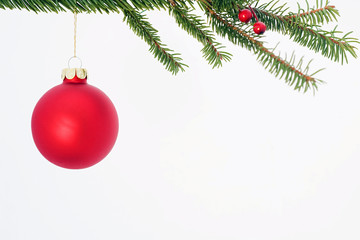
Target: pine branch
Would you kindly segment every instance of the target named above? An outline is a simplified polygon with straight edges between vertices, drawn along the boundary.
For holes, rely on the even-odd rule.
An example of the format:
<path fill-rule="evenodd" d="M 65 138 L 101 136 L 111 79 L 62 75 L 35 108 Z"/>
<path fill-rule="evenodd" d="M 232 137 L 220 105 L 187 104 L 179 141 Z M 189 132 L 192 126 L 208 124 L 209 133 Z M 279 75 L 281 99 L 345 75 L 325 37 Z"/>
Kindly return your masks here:
<path fill-rule="evenodd" d="M 74 1 L 68 1 L 64 0 L 52 1 L 48 0 L 44 1 L 35 1 L 13 0 L 0 0 L 0 8 L 4 9 L 8 8 L 9 9 L 25 9 L 29 11 L 33 11 L 37 13 L 40 12 L 55 12 L 57 13 L 63 11 L 69 10 L 72 12 L 98 12 L 96 11 L 103 12 L 111 12 L 109 11 L 119 12 L 118 6 L 115 2 L 111 2 L 106 5 L 102 4 L 101 1 L 92 2 L 81 0 L 77 1 L 77 3 Z M 120 1 L 119 5 L 123 4 Z"/>
<path fill-rule="evenodd" d="M 211 5 L 215 11 L 222 12 L 226 12 L 230 9 L 232 9 L 237 5 L 239 1 L 235 0 L 208 0 L 209 3 L 211 3 Z"/>
<path fill-rule="evenodd" d="M 184 9 L 179 7 L 174 1 L 170 0 L 171 5 L 170 12 L 174 17 L 179 26 L 186 31 L 201 43 L 205 46 L 202 50 L 204 57 L 213 67 L 213 68 L 222 66 L 222 61 L 230 61 L 232 55 L 229 53 L 220 50 L 224 48 L 220 43 L 216 42 L 215 38 L 212 32 L 207 29 L 207 25 L 205 23 L 200 17 L 195 15 Z"/>
<path fill-rule="evenodd" d="M 0 0 L 0 8 L 5 9 L 7 8 L 12 9 L 27 9 L 28 11 L 41 12 L 57 12 L 70 10 L 71 12 L 75 12 L 75 11 L 79 13 L 84 12 L 91 13 L 103 13 L 103 12 L 107 13 L 114 12 L 118 13 L 122 10 L 127 10 L 131 11 L 133 7 L 138 10 L 146 10 L 163 9 L 167 9 L 168 5 L 167 0 L 129 0 L 132 6 L 128 4 L 126 0 L 108 0 L 104 1 L 84 0 L 58 0 L 54 1 L 48 0 Z M 185 5 L 187 1 L 181 0 L 176 0 L 180 5 Z"/>
<path fill-rule="evenodd" d="M 102 1 L 90 0 L 0 0 L 0 9 L 24 9 L 35 12 L 58 12 L 62 11 L 94 13 L 124 12 L 124 19 L 132 30 L 150 46 L 150 51 L 166 68 L 174 74 L 184 70 L 185 65 L 180 57 L 162 43 L 157 31 L 141 12 L 148 10 L 169 10 L 170 15 L 174 17 L 178 25 L 205 46 L 201 49 L 205 58 L 214 68 L 222 65 L 222 61 L 229 61 L 231 54 L 223 51 L 223 47 L 215 38 L 214 33 L 227 38 L 233 43 L 249 50 L 256 54 L 259 61 L 272 73 L 281 78 L 284 77 L 286 82 L 299 90 L 317 89 L 317 84 L 323 82 L 308 74 L 309 64 L 302 70 L 303 59 L 296 64 L 294 55 L 288 60 L 282 58 L 274 53 L 274 49 L 267 49 L 261 41 L 264 36 L 254 34 L 251 24 L 246 24 L 238 22 L 238 15 L 239 9 L 243 9 L 251 5 L 260 20 L 266 24 L 268 29 L 290 36 L 290 39 L 297 43 L 323 55 L 336 62 L 347 62 L 347 55 L 349 54 L 356 58 L 357 54 L 355 44 L 360 44 L 359 40 L 350 36 L 350 32 L 341 37 L 337 36 L 342 33 L 336 29 L 328 31 L 319 28 L 322 24 L 337 20 L 339 14 L 336 8 L 329 4 L 329 0 L 317 0 L 316 7 L 310 8 L 308 1 L 306 10 L 299 6 L 297 14 L 290 12 L 286 4 L 278 4 L 280 0 L 268 0 L 263 4 L 259 5 L 259 0 L 129 0 L 106 0 Z M 195 2 L 197 2 L 210 21 L 212 31 L 208 29 L 207 24 L 193 12 Z"/>
<path fill-rule="evenodd" d="M 294 15 L 284 17 L 264 9 L 261 5 L 259 8 L 254 8 L 255 11 L 260 21 L 264 22 L 269 30 L 278 31 L 285 35 L 289 35 L 292 40 L 316 52 L 320 52 L 324 56 L 336 62 L 342 62 L 340 63 L 348 62 L 347 53 L 349 53 L 355 58 L 357 58 L 356 50 L 357 48 L 350 43 L 359 43 L 356 38 L 348 37 L 350 33 L 346 34 L 341 38 L 334 35 L 343 32 L 336 31 L 336 27 L 333 31 L 320 30 L 315 24 L 316 29 L 312 29 L 311 25 L 302 23 L 299 19 L 306 15 L 306 14 L 299 17 L 293 18 Z M 310 15 L 315 15 L 319 22 L 323 22 L 322 18 L 328 14 L 330 15 L 334 13 L 333 8 L 329 7 L 325 10 L 319 11 L 314 10 Z M 327 21 L 331 19 L 330 17 L 326 17 Z"/>
<path fill-rule="evenodd" d="M 339 16 L 339 13 L 337 9 L 335 9 L 335 6 L 330 5 L 326 5 L 326 6 L 316 9 L 309 9 L 306 11 L 300 8 L 300 5 L 299 8 L 299 12 L 303 12 L 302 13 L 292 14 L 289 15 L 284 17 L 284 19 L 289 20 L 298 21 L 296 20 L 300 19 L 305 23 L 314 25 L 317 24 L 323 24 L 324 22 L 328 23 L 332 21 L 337 21 L 337 17 Z"/>
<path fill-rule="evenodd" d="M 276 55 L 268 49 L 259 41 L 238 27 L 233 24 L 225 18 L 214 12 L 209 3 L 205 0 L 200 0 L 202 7 L 206 9 L 212 25 L 213 27 L 221 36 L 226 37 L 232 42 L 237 45 L 241 45 L 257 54 L 259 62 L 262 63 L 269 72 L 273 73 L 277 76 L 284 77 L 286 82 L 291 86 L 295 85 L 295 89 L 301 91 L 299 90 L 308 91 L 312 86 L 313 90 L 317 89 L 317 83 L 322 83 L 322 81 L 314 78 L 313 75 L 307 75 L 309 68 L 309 63 L 307 66 L 304 73 L 299 69 L 297 69 L 294 65 L 295 58 L 293 57 L 289 62 Z M 302 59 L 296 66 L 301 69 L 302 61 Z"/>
<path fill-rule="evenodd" d="M 135 9 L 131 10 L 122 10 L 125 16 L 124 21 L 126 21 L 129 26 L 134 32 L 136 34 L 144 40 L 150 47 L 149 51 L 165 66 L 167 70 L 172 72 L 174 74 L 178 74 L 179 70 L 184 71 L 184 67 L 188 67 L 187 65 L 181 62 L 182 60 L 177 53 L 171 54 L 172 50 L 165 47 L 161 42 L 160 38 L 157 34 L 158 31 L 154 28 L 152 26 L 147 20 L 144 15 L 139 13 Z"/>
<path fill-rule="evenodd" d="M 153 0 L 129 0 L 136 9 L 141 10 L 147 10 L 162 9 L 166 9 L 166 7 L 167 3 L 165 1 Z"/>

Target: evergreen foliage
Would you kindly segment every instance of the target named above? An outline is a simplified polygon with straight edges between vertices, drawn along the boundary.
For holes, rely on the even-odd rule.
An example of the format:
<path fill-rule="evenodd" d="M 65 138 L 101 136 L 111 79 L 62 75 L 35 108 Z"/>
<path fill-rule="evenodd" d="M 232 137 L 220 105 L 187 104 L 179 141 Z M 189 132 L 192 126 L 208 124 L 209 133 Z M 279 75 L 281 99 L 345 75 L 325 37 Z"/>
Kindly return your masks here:
<path fill-rule="evenodd" d="M 348 62 L 348 55 L 357 58 L 356 47 L 359 43 L 358 39 L 351 36 L 351 32 L 344 34 L 336 28 L 328 31 L 320 27 L 326 23 L 337 21 L 339 13 L 335 6 L 330 5 L 328 0 L 316 0 L 316 5 L 312 8 L 307 0 L 305 9 L 298 4 L 297 12 L 291 12 L 286 4 L 280 4 L 278 0 L 269 0 L 263 3 L 258 0 L 106 0 L 102 1 L 96 0 L 16 0 L 0 0 L 0 9 L 23 9 L 36 12 L 57 12 L 64 11 L 94 13 L 123 13 L 125 21 L 132 30 L 150 46 L 149 51 L 164 65 L 166 69 L 175 74 L 187 67 L 177 53 L 175 53 L 162 42 L 157 30 L 151 24 L 143 12 L 153 10 L 167 10 L 175 20 L 179 27 L 186 31 L 203 45 L 202 53 L 204 57 L 213 68 L 221 66 L 224 61 L 229 61 L 232 55 L 224 50 L 224 46 L 215 39 L 215 34 L 226 38 L 231 42 L 253 52 L 262 65 L 277 77 L 284 78 L 285 82 L 297 90 L 306 92 L 310 89 L 315 90 L 322 81 L 313 77 L 318 71 L 309 74 L 309 63 L 304 66 L 302 58 L 296 63 L 294 53 L 289 59 L 281 57 L 275 53 L 275 49 L 266 48 L 262 40 L 264 36 L 253 34 L 252 25 L 239 22 L 237 18 L 240 9 L 244 9 L 251 5 L 259 20 L 265 23 L 268 30 L 289 36 L 291 40 L 316 52 L 321 54 L 325 57 L 340 63 Z M 193 12 L 198 5 L 207 17 L 208 22 Z"/>

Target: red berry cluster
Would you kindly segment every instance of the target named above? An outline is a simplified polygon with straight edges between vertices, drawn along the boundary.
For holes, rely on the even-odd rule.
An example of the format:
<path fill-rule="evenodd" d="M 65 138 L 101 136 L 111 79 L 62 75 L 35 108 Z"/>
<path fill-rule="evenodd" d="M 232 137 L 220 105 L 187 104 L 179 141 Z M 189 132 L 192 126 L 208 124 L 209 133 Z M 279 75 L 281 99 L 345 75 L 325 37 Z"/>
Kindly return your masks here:
<path fill-rule="evenodd" d="M 240 21 L 246 23 L 250 22 L 251 18 L 252 20 L 253 14 L 255 17 L 257 22 L 254 24 L 254 28 L 253 29 L 256 34 L 263 34 L 266 30 L 266 26 L 263 22 L 259 21 L 255 13 L 250 6 L 249 6 L 251 10 L 247 9 L 240 10 L 239 14 L 238 16 Z"/>

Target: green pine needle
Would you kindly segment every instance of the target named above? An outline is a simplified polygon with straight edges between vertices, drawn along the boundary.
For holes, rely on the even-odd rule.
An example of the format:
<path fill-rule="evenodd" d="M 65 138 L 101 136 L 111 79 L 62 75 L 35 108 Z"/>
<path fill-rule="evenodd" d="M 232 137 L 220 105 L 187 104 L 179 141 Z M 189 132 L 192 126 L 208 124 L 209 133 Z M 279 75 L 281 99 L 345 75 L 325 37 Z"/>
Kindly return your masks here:
<path fill-rule="evenodd" d="M 182 59 L 162 42 L 158 33 L 143 13 L 152 10 L 168 10 L 179 26 L 203 45 L 202 52 L 204 58 L 213 68 L 222 66 L 223 62 L 230 61 L 232 55 L 224 50 L 224 46 L 216 40 L 215 35 L 226 38 L 232 43 L 254 53 L 261 64 L 270 72 L 280 79 L 282 79 L 296 90 L 305 92 L 310 89 L 317 90 L 318 84 L 324 82 L 313 77 L 322 69 L 309 74 L 311 61 L 304 67 L 303 58 L 296 62 L 294 53 L 289 59 L 280 57 L 271 50 L 265 47 L 262 40 L 264 36 L 253 34 L 252 24 L 244 24 L 238 21 L 238 10 L 252 6 L 259 19 L 267 25 L 267 29 L 288 36 L 293 41 L 336 62 L 347 63 L 349 56 L 357 58 L 357 47 L 359 40 L 352 36 L 352 32 L 344 34 L 338 29 L 326 30 L 322 26 L 327 23 L 337 21 L 339 17 L 338 10 L 326 0 L 317 0 L 313 8 L 307 0 L 304 8 L 299 3 L 297 11 L 292 12 L 286 4 L 280 4 L 280 0 L 269 0 L 261 5 L 259 0 L 125 0 L 106 0 L 102 1 L 86 0 L 0 0 L 0 9 L 17 9 L 35 12 L 56 12 L 67 11 L 81 13 L 123 13 L 125 21 L 133 32 L 146 42 L 150 46 L 149 50 L 159 62 L 163 64 L 166 69 L 174 74 L 184 70 L 187 65 L 182 63 Z M 193 13 L 196 1 L 209 22 L 204 22 L 203 17 Z"/>

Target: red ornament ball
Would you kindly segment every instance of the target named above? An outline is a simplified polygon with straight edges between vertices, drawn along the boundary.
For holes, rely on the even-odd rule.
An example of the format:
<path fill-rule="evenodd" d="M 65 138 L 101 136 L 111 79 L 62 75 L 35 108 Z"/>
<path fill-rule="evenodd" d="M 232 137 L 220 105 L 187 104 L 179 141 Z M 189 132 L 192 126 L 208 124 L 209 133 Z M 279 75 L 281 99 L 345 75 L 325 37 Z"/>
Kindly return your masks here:
<path fill-rule="evenodd" d="M 256 34 L 263 34 L 266 30 L 266 25 L 262 22 L 258 21 L 260 22 L 258 22 L 254 24 L 254 28 L 253 29 Z"/>
<path fill-rule="evenodd" d="M 99 162 L 108 155 L 115 143 L 118 133 L 119 124 L 116 110 L 110 99 L 99 89 L 88 84 L 86 77 L 83 80 L 76 75 L 72 78 L 65 77 L 63 83 L 47 91 L 38 102 L 33 112 L 31 125 L 33 138 L 36 145 L 41 154 L 48 160 L 54 164 L 61 167 L 71 169 L 81 169 L 89 167 Z"/>
<path fill-rule="evenodd" d="M 246 23 L 248 23 L 252 18 L 252 13 L 249 9 L 245 9 L 240 11 L 238 16 L 240 21 Z"/>

